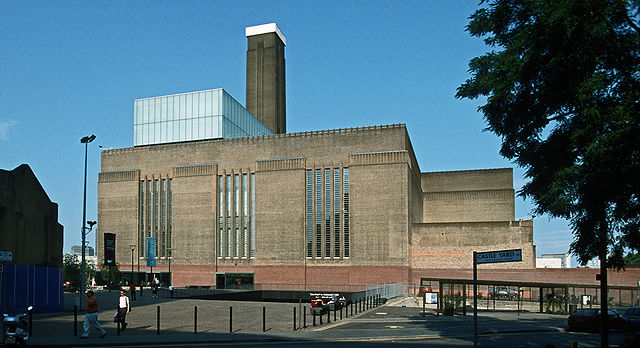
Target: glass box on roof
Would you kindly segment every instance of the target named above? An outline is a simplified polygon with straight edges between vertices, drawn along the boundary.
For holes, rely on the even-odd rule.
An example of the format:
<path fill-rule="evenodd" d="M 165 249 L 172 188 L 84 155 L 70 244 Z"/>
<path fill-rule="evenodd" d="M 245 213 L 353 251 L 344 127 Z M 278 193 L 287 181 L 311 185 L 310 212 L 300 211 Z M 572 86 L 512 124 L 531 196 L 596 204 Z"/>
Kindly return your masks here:
<path fill-rule="evenodd" d="M 171 95 L 139 99 L 134 100 L 134 146 L 201 140 L 208 139 L 246 137 L 271 134 L 273 133 L 258 120 L 223 89 L 214 89 Z"/>

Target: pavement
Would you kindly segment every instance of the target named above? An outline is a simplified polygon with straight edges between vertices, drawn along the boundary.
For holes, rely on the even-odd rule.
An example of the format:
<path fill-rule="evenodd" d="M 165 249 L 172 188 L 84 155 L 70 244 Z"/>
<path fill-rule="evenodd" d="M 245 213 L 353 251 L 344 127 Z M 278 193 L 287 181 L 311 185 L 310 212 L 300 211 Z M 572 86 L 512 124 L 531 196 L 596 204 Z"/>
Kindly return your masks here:
<path fill-rule="evenodd" d="M 330 323 L 327 323 L 327 314 L 323 318 L 323 325 L 313 326 L 308 304 L 292 303 L 182 299 L 162 297 L 152 299 L 150 291 L 145 291 L 144 296 L 131 301 L 132 311 L 127 317 L 128 327 L 118 335 L 116 325 L 112 320 L 119 294 L 115 291 L 96 291 L 99 304 L 99 322 L 108 333 L 105 338 L 99 338 L 97 330 L 91 329 L 88 339 L 80 339 L 74 335 L 74 314 L 72 310 L 75 295 L 66 293 L 65 312 L 33 315 L 33 333 L 28 342 L 29 346 L 58 347 L 153 345 L 189 343 L 251 343 L 320 340 L 365 340 L 374 336 L 392 335 L 396 337 L 415 336 L 417 332 L 432 332 L 423 330 L 383 332 L 379 330 L 356 329 L 384 323 L 386 327 L 396 327 L 389 323 L 408 323 L 419 328 L 437 327 L 440 333 L 446 332 L 446 328 L 462 325 L 466 331 L 473 322 L 472 312 L 465 316 L 444 317 L 436 315 L 435 305 L 428 305 L 423 313 L 422 303 L 416 298 L 408 297 L 395 299 L 379 307 L 375 307 L 361 312 L 354 308 L 354 313 L 338 312 L 330 315 Z M 514 331 L 515 326 L 519 332 L 553 332 L 564 331 L 566 327 L 566 316 L 531 313 L 497 312 L 481 312 L 479 316 L 480 334 L 487 334 Z M 77 315 L 77 336 L 82 335 L 83 312 Z M 296 314 L 296 330 L 294 331 L 294 310 Z M 301 312 L 305 314 L 304 318 L 299 317 Z M 519 325 L 512 325 L 515 319 Z M 263 312 L 265 320 L 263 332 Z"/>

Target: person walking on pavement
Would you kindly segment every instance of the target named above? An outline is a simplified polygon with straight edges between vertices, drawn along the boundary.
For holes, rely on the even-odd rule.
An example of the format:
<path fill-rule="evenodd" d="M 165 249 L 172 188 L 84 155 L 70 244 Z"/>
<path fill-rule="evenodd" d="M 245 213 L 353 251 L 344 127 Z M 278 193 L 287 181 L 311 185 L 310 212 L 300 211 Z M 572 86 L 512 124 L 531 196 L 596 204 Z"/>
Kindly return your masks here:
<path fill-rule="evenodd" d="M 132 295 L 132 299 L 135 300 L 136 300 L 136 287 L 134 282 L 133 281 L 129 283 L 130 293 Z"/>
<path fill-rule="evenodd" d="M 98 321 L 98 300 L 94 297 L 94 293 L 92 290 L 88 290 L 85 296 L 86 305 L 85 308 L 85 316 L 83 326 L 83 335 L 79 336 L 79 338 L 88 338 L 89 331 L 92 326 L 96 328 L 100 333 L 99 337 L 102 338 L 106 337 L 107 332 L 103 329 Z"/>
<path fill-rule="evenodd" d="M 142 280 L 141 279 L 139 284 L 140 288 L 140 295 L 142 298 L 143 294 L 143 285 L 144 285 Z"/>
<path fill-rule="evenodd" d="M 118 304 L 118 321 L 120 322 L 121 326 L 121 330 L 125 330 L 127 326 L 126 320 L 126 316 L 130 311 L 130 306 L 129 299 L 126 295 L 126 294 L 125 290 L 121 290 L 119 299 Z"/>

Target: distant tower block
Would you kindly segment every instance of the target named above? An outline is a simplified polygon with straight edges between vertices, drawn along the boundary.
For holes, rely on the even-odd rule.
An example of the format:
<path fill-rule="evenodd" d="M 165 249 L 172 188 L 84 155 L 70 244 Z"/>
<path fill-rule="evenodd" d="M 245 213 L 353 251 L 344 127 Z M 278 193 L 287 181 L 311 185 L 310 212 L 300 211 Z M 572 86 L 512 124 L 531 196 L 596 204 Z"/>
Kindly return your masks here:
<path fill-rule="evenodd" d="M 246 27 L 246 35 L 248 39 L 247 62 L 246 109 L 251 113 L 275 134 L 286 133 L 285 75 L 285 68 L 284 47 L 286 43 L 285 36 L 275 23 Z"/>

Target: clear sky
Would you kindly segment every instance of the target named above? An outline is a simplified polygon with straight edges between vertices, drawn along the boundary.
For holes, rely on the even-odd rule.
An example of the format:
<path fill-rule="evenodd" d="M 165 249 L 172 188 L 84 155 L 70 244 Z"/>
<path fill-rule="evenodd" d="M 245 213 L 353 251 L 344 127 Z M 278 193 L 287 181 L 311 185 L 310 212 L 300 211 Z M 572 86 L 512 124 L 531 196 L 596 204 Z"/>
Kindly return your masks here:
<path fill-rule="evenodd" d="M 0 0 L 0 168 L 10 170 L 23 163 L 29 164 L 51 199 L 59 204 L 59 221 L 65 228 L 64 252 L 68 253 L 72 245 L 79 245 L 82 216 L 84 146 L 78 141 L 85 135 L 95 134 L 97 139 L 88 146 L 87 220 L 97 219 L 97 185 L 101 149 L 130 147 L 133 143 L 133 99 L 222 87 L 244 106 L 245 102 L 246 39 L 244 27 L 276 22 L 285 34 L 287 131 L 292 132 L 402 123 L 406 124 L 422 171 L 436 171 L 514 167 L 514 185 L 517 191 L 525 181 L 522 170 L 499 155 L 500 138 L 483 130 L 485 123 L 477 108 L 482 101 L 456 100 L 455 90 L 468 76 L 468 60 L 487 51 L 482 41 L 469 35 L 464 28 L 478 1 L 292 1 L 22 1 Z M 567 222 L 542 216 L 534 219 L 534 240 L 538 254 L 567 252 L 572 236 Z M 517 197 L 515 219 L 531 219 L 531 203 Z M 95 238 L 93 231 L 88 238 L 92 245 Z"/>

